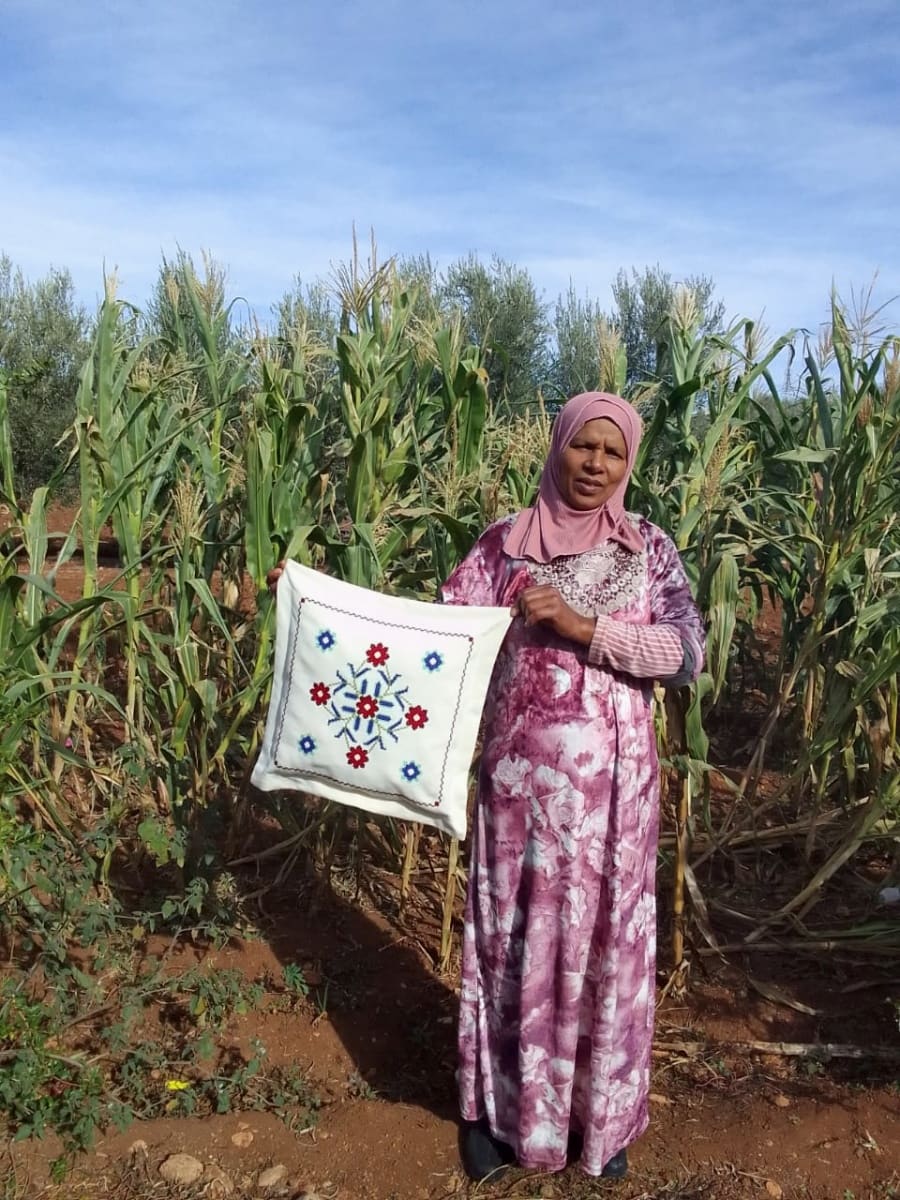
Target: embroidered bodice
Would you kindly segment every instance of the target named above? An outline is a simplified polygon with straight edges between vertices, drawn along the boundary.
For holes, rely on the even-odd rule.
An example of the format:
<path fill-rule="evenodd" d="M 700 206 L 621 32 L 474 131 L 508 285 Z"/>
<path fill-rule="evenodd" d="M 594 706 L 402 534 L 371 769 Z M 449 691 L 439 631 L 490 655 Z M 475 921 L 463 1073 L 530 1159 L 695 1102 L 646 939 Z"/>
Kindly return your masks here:
<path fill-rule="evenodd" d="M 579 555 L 560 557 L 548 563 L 529 563 L 529 571 L 536 584 L 554 586 L 570 606 L 582 615 L 593 616 L 615 612 L 625 607 L 637 598 L 646 582 L 647 564 L 646 549 L 636 554 L 613 542 L 608 542 Z"/>

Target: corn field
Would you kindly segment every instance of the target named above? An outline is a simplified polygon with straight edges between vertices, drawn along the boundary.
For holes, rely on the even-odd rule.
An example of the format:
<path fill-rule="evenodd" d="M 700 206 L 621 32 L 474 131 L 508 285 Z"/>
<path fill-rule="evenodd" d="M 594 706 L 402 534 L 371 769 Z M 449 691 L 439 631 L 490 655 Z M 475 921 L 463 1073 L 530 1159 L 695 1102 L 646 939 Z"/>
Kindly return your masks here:
<path fill-rule="evenodd" d="M 250 329 L 238 342 L 225 336 L 231 316 L 209 278 L 171 277 L 173 321 L 165 336 L 144 337 L 132 309 L 108 289 L 79 385 L 64 477 L 77 479 L 77 517 L 69 530 L 50 529 L 47 518 L 64 472 L 19 503 L 0 380 L 0 500 L 9 511 L 0 551 L 0 899 L 16 897 L 23 930 L 36 886 L 10 851 L 22 827 L 52 836 L 96 862 L 97 887 L 109 887 L 123 847 L 137 845 L 158 865 L 176 869 L 182 883 L 241 862 L 240 850 L 261 811 L 282 830 L 270 856 L 282 882 L 302 856 L 328 871 L 350 854 L 361 873 L 376 855 L 398 874 L 400 897 L 408 897 L 424 845 L 438 836 L 373 820 L 354 822 L 324 803 L 250 794 L 248 777 L 261 738 L 271 674 L 274 616 L 265 573 L 285 556 L 364 586 L 428 599 L 490 521 L 531 502 L 552 422 L 539 394 L 529 410 L 512 415 L 488 391 L 487 348 L 467 344 L 462 327 L 428 310 L 389 267 L 347 271 L 337 282 L 340 331 L 330 340 L 301 319 L 278 335 Z M 897 769 L 900 627 L 900 338 L 853 328 L 835 300 L 830 335 L 818 346 L 791 332 L 766 346 L 753 322 L 740 321 L 718 334 L 703 333 L 691 292 L 683 291 L 671 311 L 665 340 L 670 379 L 630 391 L 647 423 L 629 502 L 674 536 L 710 630 L 707 669 L 695 686 L 658 698 L 657 719 L 663 769 L 663 900 L 678 970 L 693 956 L 752 946 L 853 947 L 855 953 L 897 953 L 900 927 L 862 908 L 839 928 L 816 908 L 865 859 L 879 857 L 886 877 L 899 866 L 900 776 Z M 465 857 L 454 843 L 442 855 L 443 961 L 450 962 L 454 914 L 465 883 Z M 615 329 L 599 324 L 601 388 L 625 391 L 625 355 Z M 63 600 L 56 587 L 61 567 L 82 565 L 80 597 Z M 102 562 L 111 540 L 119 563 L 112 577 Z M 771 874 L 779 850 L 792 866 Z"/>

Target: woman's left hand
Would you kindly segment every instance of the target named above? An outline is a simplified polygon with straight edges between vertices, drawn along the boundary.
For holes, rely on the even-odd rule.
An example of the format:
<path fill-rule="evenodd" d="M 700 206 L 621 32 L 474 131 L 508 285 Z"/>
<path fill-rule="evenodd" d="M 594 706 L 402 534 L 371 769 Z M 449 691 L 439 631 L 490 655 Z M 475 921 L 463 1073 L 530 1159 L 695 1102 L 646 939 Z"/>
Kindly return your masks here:
<path fill-rule="evenodd" d="M 595 619 L 583 616 L 575 611 L 566 603 L 557 589 L 549 585 L 526 588 L 518 597 L 514 611 L 523 617 L 527 625 L 542 623 L 547 624 L 559 635 L 584 645 L 590 645 L 595 629 Z"/>

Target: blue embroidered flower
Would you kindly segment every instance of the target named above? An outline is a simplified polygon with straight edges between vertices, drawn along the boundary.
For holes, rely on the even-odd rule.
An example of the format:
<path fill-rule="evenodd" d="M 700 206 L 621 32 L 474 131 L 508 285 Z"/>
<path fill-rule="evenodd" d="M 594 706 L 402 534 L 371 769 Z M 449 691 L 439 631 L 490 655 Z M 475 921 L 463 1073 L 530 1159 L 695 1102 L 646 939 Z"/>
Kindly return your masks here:
<path fill-rule="evenodd" d="M 332 648 L 336 643 L 335 635 L 329 629 L 323 629 L 317 636 L 316 640 L 317 644 L 321 650 L 326 651 Z"/>
<path fill-rule="evenodd" d="M 423 658 L 423 664 L 429 672 L 434 672 L 440 669 L 443 664 L 443 656 L 436 651 L 431 651 Z"/>
<path fill-rule="evenodd" d="M 313 738 L 309 735 L 305 735 L 299 739 L 298 746 L 300 750 L 303 754 L 308 755 L 314 752 L 316 748 L 316 744 Z"/>
<path fill-rule="evenodd" d="M 407 782 L 413 782 L 420 776 L 421 772 L 420 766 L 414 762 L 410 761 L 403 764 L 401 771 L 404 778 Z"/>

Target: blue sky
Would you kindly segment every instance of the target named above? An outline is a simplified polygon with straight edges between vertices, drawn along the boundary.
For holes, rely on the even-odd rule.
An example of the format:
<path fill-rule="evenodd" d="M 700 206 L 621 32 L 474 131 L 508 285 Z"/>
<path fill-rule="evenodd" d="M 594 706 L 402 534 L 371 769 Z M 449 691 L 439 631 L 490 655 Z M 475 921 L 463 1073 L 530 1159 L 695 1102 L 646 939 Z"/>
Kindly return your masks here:
<path fill-rule="evenodd" d="M 100 290 L 103 266 L 118 268 L 121 294 L 140 303 L 152 286 L 163 251 L 207 249 L 228 267 L 230 289 L 264 313 L 299 274 L 309 281 L 348 257 L 353 222 L 364 242 L 373 226 L 381 255 L 429 252 L 440 267 L 471 251 L 526 266 L 549 302 L 569 285 L 606 303 L 617 268 L 659 263 L 675 277 L 711 274 L 730 313 L 764 317 L 773 334 L 796 324 L 814 328 L 825 318 L 832 281 L 847 296 L 876 282 L 877 302 L 900 294 L 900 4 L 895 0 L 772 0 L 605 3 L 601 0 L 254 0 L 148 0 L 142 5 L 101 0 L 3 0 L 0 62 L 0 247 L 33 279 L 51 264 L 70 268 L 81 296 L 91 304 Z"/>

